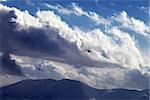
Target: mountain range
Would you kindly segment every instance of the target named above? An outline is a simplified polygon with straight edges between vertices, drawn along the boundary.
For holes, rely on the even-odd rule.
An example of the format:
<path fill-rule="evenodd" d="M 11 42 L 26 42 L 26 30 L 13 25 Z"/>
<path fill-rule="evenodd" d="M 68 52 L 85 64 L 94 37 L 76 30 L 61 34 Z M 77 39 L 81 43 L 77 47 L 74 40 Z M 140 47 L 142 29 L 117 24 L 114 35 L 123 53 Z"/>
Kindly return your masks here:
<path fill-rule="evenodd" d="M 140 91 L 136 90 L 120 89 L 103 89 L 99 90 L 91 87 L 79 81 L 72 80 L 66 79 L 59 80 L 47 79 L 43 79 L 35 80 L 27 79 L 29 80 L 25 80 L 0 88 L 0 90 L 1 96 L 0 94 L 1 100 L 148 100 L 149 98 L 149 89 Z"/>

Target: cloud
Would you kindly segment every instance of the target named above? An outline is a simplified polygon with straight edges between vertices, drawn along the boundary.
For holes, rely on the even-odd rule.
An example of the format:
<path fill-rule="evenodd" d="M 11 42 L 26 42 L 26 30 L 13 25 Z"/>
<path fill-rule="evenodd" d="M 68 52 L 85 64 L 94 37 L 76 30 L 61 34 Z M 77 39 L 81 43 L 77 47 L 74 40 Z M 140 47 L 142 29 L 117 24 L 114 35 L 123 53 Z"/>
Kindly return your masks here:
<path fill-rule="evenodd" d="M 74 64 L 79 67 L 80 66 L 97 66 L 102 67 L 106 66 L 106 65 L 111 67 L 114 66 L 120 66 L 119 64 L 115 64 L 108 62 L 103 61 L 103 62 L 95 60 L 86 56 L 85 53 L 86 51 L 81 50 L 81 46 L 83 42 L 85 39 L 84 38 L 78 30 L 74 30 L 68 26 L 68 24 L 62 21 L 60 17 L 56 15 L 52 12 L 51 11 L 47 11 L 37 12 L 37 18 L 30 15 L 27 11 L 23 12 L 14 8 L 12 10 L 7 7 L 5 7 L 1 9 L 1 26 L 2 24 L 1 36 L 2 40 L 1 45 L 2 45 L 1 52 L 8 52 L 21 55 L 26 55 L 36 57 L 44 57 L 45 59 L 49 59 L 68 63 L 73 64 Z M 85 33 L 81 32 L 87 37 Z M 7 9 L 6 11 L 4 10 Z"/>
<path fill-rule="evenodd" d="M 117 24 L 119 23 L 121 29 L 124 30 L 128 29 L 134 31 L 136 33 L 146 37 L 149 36 L 150 36 L 150 26 L 146 25 L 143 21 L 136 19 L 132 17 L 129 17 L 126 11 L 123 11 L 118 14 L 117 12 L 114 16 L 113 16 L 110 18 L 104 18 L 98 14 L 94 12 L 88 11 L 83 10 L 78 4 L 74 3 L 71 4 L 71 7 L 67 7 L 65 8 L 60 5 L 56 5 L 56 6 L 46 3 L 44 4 L 50 9 L 57 11 L 62 14 L 66 15 L 70 15 L 73 14 L 77 16 L 85 16 L 87 17 L 92 21 L 98 25 L 105 25 L 105 27 L 111 27 L 115 25 L 119 25 Z M 138 9 L 144 9 L 148 11 L 148 8 L 142 7 Z M 115 6 L 112 4 L 111 4 L 111 5 Z M 139 27 L 141 28 L 136 28 Z"/>
<path fill-rule="evenodd" d="M 149 15 L 150 13 L 150 7 L 146 7 L 142 6 L 137 8 L 142 11 L 143 11 L 147 14 Z"/>
<path fill-rule="evenodd" d="M 27 11 L 23 12 L 17 9 L 13 8 L 9 8 L 1 5 L 1 23 L 3 28 L 1 32 L 2 40 L 2 47 L 3 47 L 1 51 L 5 51 L 23 55 L 34 56 L 39 56 L 43 55 L 52 60 L 55 60 L 72 64 L 77 64 L 77 66 L 87 66 L 106 67 L 104 66 L 110 67 L 114 66 L 118 67 L 127 68 L 134 68 L 139 69 L 139 65 L 147 66 L 138 48 L 137 48 L 135 40 L 131 38 L 129 34 L 120 30 L 119 28 L 115 27 L 107 29 L 103 32 L 99 29 L 95 29 L 88 32 L 84 32 L 77 28 L 73 29 L 65 22 L 61 20 L 61 18 L 51 11 L 41 11 L 37 12 L 36 17 L 30 15 Z M 87 50 L 91 50 L 91 53 L 88 53 Z"/>
<path fill-rule="evenodd" d="M 35 4 L 31 1 L 33 0 L 23 0 L 25 3 L 26 4 L 29 6 L 34 6 Z"/>
<path fill-rule="evenodd" d="M 115 4 L 114 3 L 110 3 L 111 6 L 115 6 Z"/>
<path fill-rule="evenodd" d="M 7 0 L 0 0 L 0 2 L 7 2 Z"/>
<path fill-rule="evenodd" d="M 144 22 L 139 20 L 132 17 L 131 18 L 126 14 L 128 13 L 124 11 L 122 12 L 118 15 L 112 17 L 114 18 L 111 18 L 118 22 L 122 25 L 121 27 L 129 29 L 135 32 L 144 36 L 149 36 L 150 34 L 150 27 L 144 24 Z M 136 28 L 139 27 L 141 28 Z"/>
<path fill-rule="evenodd" d="M 128 5 L 128 8 L 132 8 L 132 5 Z"/>
<path fill-rule="evenodd" d="M 13 75 L 16 75 L 23 76 L 23 74 L 21 70 L 20 66 L 18 66 L 15 62 L 15 60 L 11 60 L 11 58 L 8 53 L 6 53 L 2 55 L 0 59 L 1 59 L 0 73 L 5 74 L 5 73 Z"/>
<path fill-rule="evenodd" d="M 7 75 L 3 76 L 5 75 L 0 75 L 0 87 L 6 86 L 20 81 L 21 80 L 25 79 L 25 78 L 21 76 L 11 75 Z"/>
<path fill-rule="evenodd" d="M 75 14 L 77 16 L 86 16 L 87 17 L 97 24 L 105 24 L 103 25 L 108 24 L 110 23 L 106 20 L 101 16 L 100 16 L 94 12 L 88 11 L 90 12 L 84 11 L 81 7 L 80 8 L 78 4 L 74 3 L 72 3 L 70 8 L 65 8 L 60 5 L 55 6 L 47 3 L 44 4 L 50 9 L 58 11 L 58 12 L 63 14 L 66 15 Z"/>
<path fill-rule="evenodd" d="M 147 84 L 140 87 L 140 81 L 134 82 L 137 77 L 139 77 L 139 80 L 145 80 L 150 75 L 149 71 L 144 70 L 149 68 L 149 59 L 147 62 L 137 46 L 136 40 L 132 37 L 128 33 L 121 30 L 119 26 L 115 25 L 113 27 L 102 29 L 98 28 L 85 32 L 79 29 L 78 27 L 72 28 L 64 21 L 57 15 L 52 11 L 38 11 L 35 16 L 30 15 L 28 11 L 20 11 L 19 9 L 7 7 L 0 4 L 0 25 L 2 29 L 0 33 L 1 37 L 1 43 L 2 47 L 0 50 L 2 52 L 8 52 L 15 55 L 11 57 L 16 60 L 17 64 L 20 65 L 23 72 L 27 77 L 32 78 L 57 78 L 55 79 L 66 78 L 80 80 L 95 87 L 100 88 L 104 87 L 109 88 L 122 87 L 133 88 L 131 87 L 143 89 L 142 88 L 147 88 Z M 91 15 L 78 7 L 73 9 L 80 15 L 88 16 Z M 130 24 L 137 24 L 143 23 L 138 21 L 127 20 L 130 29 Z M 125 13 L 125 19 L 131 19 L 127 17 Z M 76 3 L 71 5 L 76 7 Z M 121 20 L 115 20 L 121 23 Z"/>
<path fill-rule="evenodd" d="M 54 6 L 47 3 L 45 3 L 45 7 L 46 6 L 49 8 L 54 10 L 58 10 L 58 12 L 66 15 L 67 14 L 68 15 L 73 13 L 73 11 L 63 7 L 60 5 Z"/>
<path fill-rule="evenodd" d="M 36 59 L 31 57 L 21 56 L 11 55 L 12 58 L 15 59 L 17 64 L 21 66 L 24 73 L 24 74 L 30 78 L 38 79 L 41 78 L 50 78 L 59 80 L 62 79 L 66 78 L 68 79 L 79 80 L 93 87 L 101 89 L 119 88 L 138 89 L 145 89 L 149 87 L 148 84 L 148 80 L 149 78 L 143 75 L 137 70 L 131 70 L 119 68 L 115 68 L 111 69 L 106 67 L 107 68 L 99 68 L 93 67 L 95 68 L 87 67 L 83 67 L 77 68 L 72 65 L 67 64 L 53 61 L 45 60 L 37 58 Z M 143 83 L 144 81 L 144 85 Z"/>

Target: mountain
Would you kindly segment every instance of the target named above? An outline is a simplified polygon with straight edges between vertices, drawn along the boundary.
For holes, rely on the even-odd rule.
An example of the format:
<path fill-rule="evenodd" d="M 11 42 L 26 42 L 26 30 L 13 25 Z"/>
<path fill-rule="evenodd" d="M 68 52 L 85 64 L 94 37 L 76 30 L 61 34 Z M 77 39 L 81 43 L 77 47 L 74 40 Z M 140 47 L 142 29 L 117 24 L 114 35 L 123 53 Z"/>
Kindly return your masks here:
<path fill-rule="evenodd" d="M 118 89 L 111 89 L 109 90 L 105 89 L 101 90 L 95 89 L 79 81 L 65 79 L 56 81 L 57 80 L 47 79 L 42 79 L 40 80 L 24 80 L 14 84 L 4 87 L 0 88 L 1 94 L 1 100 L 148 100 L 149 98 L 149 90 L 138 91 L 136 90 Z"/>

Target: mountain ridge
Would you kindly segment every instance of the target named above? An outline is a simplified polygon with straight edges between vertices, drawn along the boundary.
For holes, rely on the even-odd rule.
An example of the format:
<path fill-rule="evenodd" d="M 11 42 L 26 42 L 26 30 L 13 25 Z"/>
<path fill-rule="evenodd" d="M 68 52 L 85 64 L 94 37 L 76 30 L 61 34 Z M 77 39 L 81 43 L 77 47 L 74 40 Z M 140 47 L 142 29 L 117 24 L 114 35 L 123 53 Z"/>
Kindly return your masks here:
<path fill-rule="evenodd" d="M 120 89 L 103 89 L 101 90 L 93 88 L 79 81 L 67 79 L 58 80 L 48 79 L 43 79 L 33 80 L 27 79 L 29 80 L 25 80 L 12 84 L 11 85 L 0 88 L 1 98 L 1 100 L 19 99 L 36 100 L 92 100 L 90 99 L 95 100 L 148 100 L 149 98 L 149 89 L 144 90 L 140 91 L 136 90 Z"/>

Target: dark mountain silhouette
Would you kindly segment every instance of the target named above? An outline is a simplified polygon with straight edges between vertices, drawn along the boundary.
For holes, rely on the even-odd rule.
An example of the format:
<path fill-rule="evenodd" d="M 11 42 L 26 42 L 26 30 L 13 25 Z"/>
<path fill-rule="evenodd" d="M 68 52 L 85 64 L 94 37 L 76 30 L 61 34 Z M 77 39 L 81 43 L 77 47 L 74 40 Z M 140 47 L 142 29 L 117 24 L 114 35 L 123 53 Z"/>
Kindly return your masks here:
<path fill-rule="evenodd" d="M 25 80 L 8 86 L 0 88 L 1 93 L 0 100 L 148 100 L 149 98 L 149 90 L 138 91 L 136 90 L 118 89 L 111 89 L 109 90 L 105 89 L 101 90 L 95 89 L 83 83 L 78 81 L 65 79 L 57 81 L 56 80 L 48 79 L 43 79 L 41 80 Z"/>

